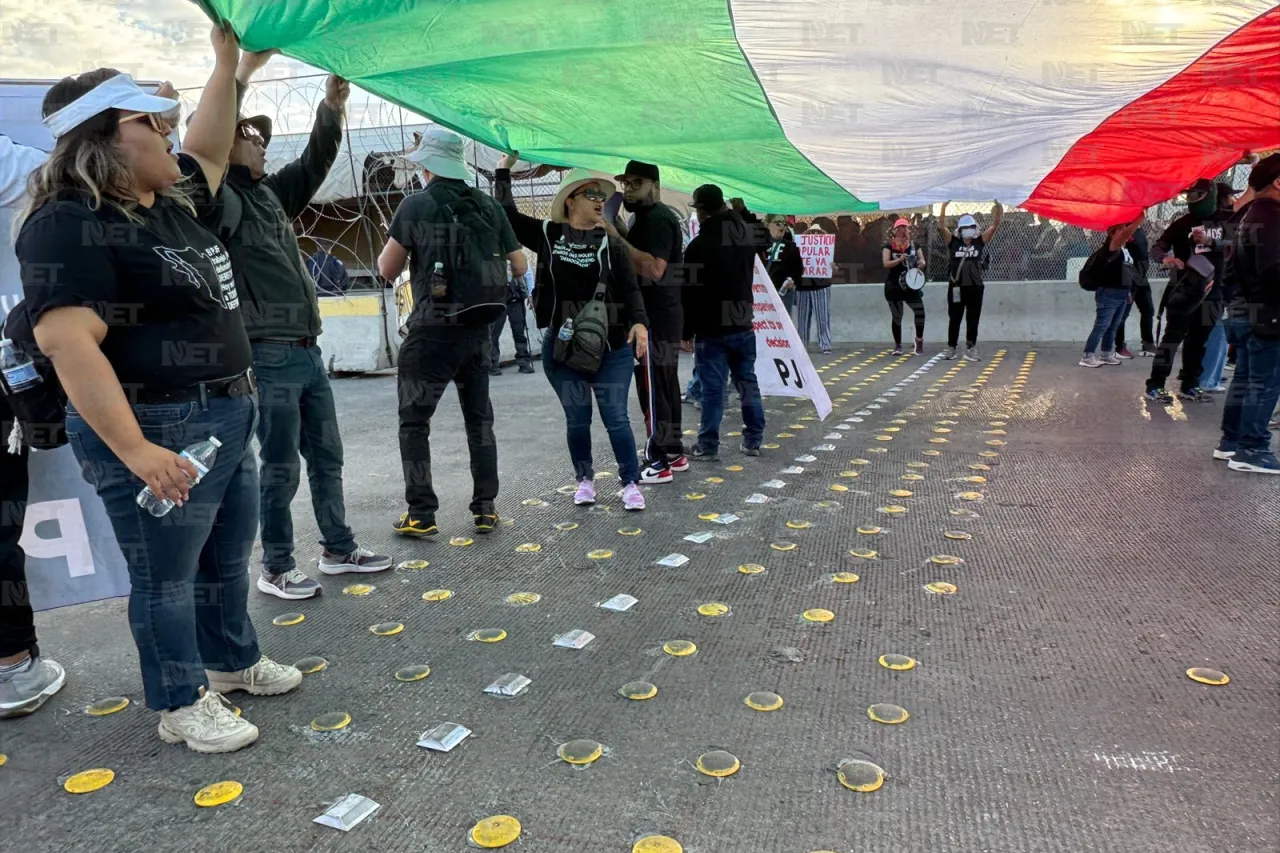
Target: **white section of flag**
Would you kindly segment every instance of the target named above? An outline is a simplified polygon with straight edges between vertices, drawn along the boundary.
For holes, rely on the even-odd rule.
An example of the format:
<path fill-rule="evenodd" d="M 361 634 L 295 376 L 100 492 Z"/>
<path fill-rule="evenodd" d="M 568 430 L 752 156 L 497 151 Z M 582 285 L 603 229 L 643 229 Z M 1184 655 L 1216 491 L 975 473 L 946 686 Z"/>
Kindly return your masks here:
<path fill-rule="evenodd" d="M 1276 5 L 1265 0 L 1229 2 L 1171 2 L 1159 0 L 1053 3 L 993 0 L 982 3 L 790 0 L 781 14 L 776 0 L 734 0 L 731 5 L 737 37 L 790 141 L 819 168 L 854 195 L 889 209 L 952 199 L 1024 201 L 1076 143 L 1116 111 L 1170 80 L 1222 39 Z"/>
<path fill-rule="evenodd" d="M 754 329 L 756 338 L 756 354 L 755 371 L 762 395 L 807 398 L 813 402 L 820 419 L 825 420 L 832 410 L 832 403 L 789 316 L 776 291 L 761 260 L 756 257 L 753 284 Z"/>

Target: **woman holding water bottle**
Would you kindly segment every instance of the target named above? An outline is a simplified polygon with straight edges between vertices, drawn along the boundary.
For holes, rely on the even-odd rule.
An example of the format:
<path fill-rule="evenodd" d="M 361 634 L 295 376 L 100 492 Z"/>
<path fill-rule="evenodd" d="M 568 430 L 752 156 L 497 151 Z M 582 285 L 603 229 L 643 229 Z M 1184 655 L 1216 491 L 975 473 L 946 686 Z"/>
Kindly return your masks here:
<path fill-rule="evenodd" d="M 261 695 L 285 693 L 300 684 L 300 672 L 262 657 L 247 610 L 248 562 L 258 523 L 258 476 L 250 442 L 258 414 L 249 347 L 227 252 L 197 217 L 212 204 L 224 173 L 236 125 L 235 74 L 240 51 L 233 32 L 215 29 L 211 37 L 217 61 L 178 157 L 170 140 L 178 104 L 167 84 L 156 96 L 145 93 L 126 75 L 103 68 L 55 83 L 43 101 L 44 122 L 56 139 L 54 151 L 29 181 L 30 201 L 15 245 L 37 343 L 52 362 L 69 400 L 66 423 L 69 442 L 106 509 L 130 572 L 129 619 L 139 654 L 147 706 L 160 712 L 159 737 L 204 753 L 231 752 L 256 740 L 258 729 L 235 714 L 220 694 L 238 689 Z"/>
<path fill-rule="evenodd" d="M 645 498 L 638 486 L 640 475 L 636 444 L 627 412 L 630 384 L 636 361 L 647 353 L 647 316 L 630 257 L 621 241 L 608 241 L 604 225 L 604 204 L 616 191 L 612 182 L 580 169 L 568 171 L 552 201 L 550 220 L 543 221 L 519 212 L 512 194 L 510 170 L 517 160 L 513 153 L 500 162 L 495 176 L 494 195 L 505 209 L 518 241 L 537 254 L 535 312 L 538 327 L 544 331 L 543 368 L 566 414 L 568 447 L 578 485 L 574 498 L 576 505 L 596 504 L 591 432 L 593 394 L 617 460 L 625 510 L 644 510 Z M 588 374 L 555 360 L 556 339 L 572 340 L 574 319 L 585 304 L 591 301 L 603 282 L 608 319 L 607 348 L 597 370 Z"/>

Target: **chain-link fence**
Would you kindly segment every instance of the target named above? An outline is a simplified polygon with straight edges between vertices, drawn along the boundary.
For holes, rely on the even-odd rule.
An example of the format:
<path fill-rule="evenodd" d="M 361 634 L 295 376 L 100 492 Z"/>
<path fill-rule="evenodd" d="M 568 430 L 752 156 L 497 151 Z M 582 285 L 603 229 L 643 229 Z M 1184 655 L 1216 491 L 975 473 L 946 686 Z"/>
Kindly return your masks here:
<path fill-rule="evenodd" d="M 322 249 L 341 259 L 351 272 L 355 287 L 381 287 L 374 271 L 386 229 L 403 195 L 421 189 L 420 178 L 397 155 L 414 147 L 414 134 L 427 126 L 421 119 L 388 102 L 356 93 L 348 110 L 348 124 L 341 153 L 325 189 L 327 196 L 309 207 L 295 223 L 304 253 Z M 1084 259 L 1102 242 L 1103 234 L 1052 220 L 1021 209 L 1007 207 L 1000 227 L 988 246 L 984 274 L 987 281 L 1063 280 L 1072 276 L 1072 259 Z M 804 217 L 796 225 L 798 231 L 815 222 L 836 236 L 835 283 L 872 283 L 884 280 L 881 252 L 893 223 L 901 214 L 912 222 L 912 239 L 927 252 L 929 281 L 946 280 L 948 259 L 935 208 L 924 210 Z M 274 120 L 274 135 L 268 159 L 274 169 L 301 154 L 314 119 L 315 108 L 324 95 L 325 74 L 264 79 L 251 86 L 244 105 L 244 114 L 266 114 Z M 530 215 L 546 217 L 559 180 L 557 172 L 517 177 L 512 188 L 519 208 Z M 497 151 L 468 142 L 468 159 L 476 168 L 476 187 L 490 193 Z M 1152 242 L 1184 208 L 1175 200 L 1150 208 L 1144 228 Z M 953 230 L 959 215 L 972 213 L 984 228 L 992 221 L 991 203 L 952 202 L 947 208 L 948 223 Z M 1248 169 L 1235 166 L 1219 178 L 1243 190 Z M 188 110 L 193 108 L 200 90 L 183 93 Z M 1151 278 L 1165 277 L 1164 268 L 1152 267 Z"/>

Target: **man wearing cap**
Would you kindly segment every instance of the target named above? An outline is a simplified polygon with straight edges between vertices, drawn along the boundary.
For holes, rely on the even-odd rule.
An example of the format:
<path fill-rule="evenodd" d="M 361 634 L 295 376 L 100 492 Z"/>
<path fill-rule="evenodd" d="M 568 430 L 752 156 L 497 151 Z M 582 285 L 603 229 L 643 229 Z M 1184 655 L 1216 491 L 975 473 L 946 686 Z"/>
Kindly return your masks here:
<path fill-rule="evenodd" d="M 683 247 L 683 230 L 677 214 L 660 200 L 660 173 L 657 166 L 633 160 L 616 179 L 624 191 L 624 207 L 635 215 L 625 238 L 607 218 L 605 226 L 611 240 L 619 240 L 626 249 L 634 266 L 650 324 L 649 352 L 635 370 L 637 393 L 649 432 L 644 454 L 646 464 L 640 482 L 648 485 L 673 482 L 673 472 L 688 471 L 689 464 L 683 450 L 679 363 L 684 318 L 681 298 Z"/>
<path fill-rule="evenodd" d="M 1215 459 L 1226 460 L 1232 470 L 1251 473 L 1280 474 L 1280 464 L 1274 451 L 1268 422 L 1280 397 L 1280 152 L 1260 160 L 1250 172 L 1249 187 L 1254 199 L 1239 207 L 1232 248 L 1231 279 L 1238 290 L 1229 308 L 1226 326 L 1228 340 L 1237 347 L 1236 369 L 1225 398 L 1221 442 L 1213 454 Z"/>
<path fill-rule="evenodd" d="M 400 350 L 398 375 L 399 435 L 407 508 L 392 525 L 402 536 L 427 537 L 438 533 L 435 516 L 440 504 L 431 482 L 430 421 L 449 382 L 455 383 L 465 425 L 473 480 L 472 512 L 476 533 L 490 533 L 497 525 L 495 502 L 499 487 L 493 408 L 488 393 L 492 323 L 504 312 L 507 277 L 524 278 L 528 264 L 501 205 L 469 184 L 475 177 L 464 161 L 463 139 L 442 127 L 430 127 L 406 158 L 422 170 L 427 188 L 404 199 L 394 215 L 377 267 L 386 280 L 398 279 L 408 261 L 415 306 L 407 322 L 409 330 Z M 499 293 L 495 301 L 470 305 L 461 300 L 464 281 L 452 259 L 463 254 L 475 259 L 474 247 L 483 244 L 493 248 L 484 252 Z"/>
<path fill-rule="evenodd" d="M 753 283 L 756 258 L 769 244 L 768 232 L 752 217 L 750 221 L 726 205 L 721 187 L 709 184 L 696 188 L 692 201 L 701 228 L 686 250 L 684 259 L 690 283 L 682 289 L 684 308 L 684 350 L 693 352 L 695 340 L 699 377 L 702 387 L 701 426 L 692 456 L 710 461 L 718 458 L 719 432 L 724 413 L 726 379 L 731 375 L 741 399 L 744 424 L 741 449 L 748 456 L 759 456 L 765 424 L 763 404 L 754 368 L 756 357 Z"/>
<path fill-rule="evenodd" d="M 272 131 L 271 119 L 261 115 L 238 120 L 226 180 L 216 213 L 207 222 L 230 251 L 245 326 L 251 343 L 261 406 L 258 432 L 261 465 L 260 508 L 263 567 L 256 585 L 261 592 L 289 600 L 311 598 L 321 593 L 321 585 L 296 568 L 291 504 L 301 480 L 300 454 L 306 461 L 314 514 L 321 536 L 320 571 L 325 574 L 381 571 L 390 567 L 391 559 L 359 547 L 346 521 L 343 488 L 343 450 L 330 383 L 317 342 L 321 326 L 315 283 L 303 260 L 292 225 L 312 199 L 332 167 L 341 144 L 343 115 L 350 88 L 347 82 L 331 74 L 306 147 L 299 159 L 267 175 L 266 154 Z M 276 51 L 244 54 L 237 72 L 237 95 L 242 101 L 249 79 Z"/>
<path fill-rule="evenodd" d="M 1217 318 L 1222 315 L 1225 248 L 1224 215 L 1217 205 L 1217 187 L 1211 179 L 1198 179 L 1185 193 L 1188 211 L 1171 222 L 1151 249 L 1152 261 L 1170 268 L 1170 280 L 1163 293 L 1158 313 L 1166 314 L 1166 323 L 1146 385 L 1146 398 L 1154 402 L 1169 403 L 1174 397 L 1163 388 L 1173 370 L 1173 361 L 1179 346 L 1183 347 L 1179 397 L 1187 401 L 1212 402 L 1213 397 L 1199 387 L 1207 341 Z"/>

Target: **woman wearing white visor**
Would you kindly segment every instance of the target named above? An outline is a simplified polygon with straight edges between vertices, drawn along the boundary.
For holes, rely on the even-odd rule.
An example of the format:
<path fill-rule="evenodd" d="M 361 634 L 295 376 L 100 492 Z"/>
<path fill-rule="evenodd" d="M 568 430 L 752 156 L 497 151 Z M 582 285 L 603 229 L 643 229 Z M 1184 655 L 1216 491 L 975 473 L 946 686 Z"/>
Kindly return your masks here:
<path fill-rule="evenodd" d="M 966 326 L 966 348 L 963 356 L 965 360 L 976 361 L 980 358 L 976 347 L 985 286 L 983 279 L 982 262 L 985 246 L 992 238 L 1002 219 L 1003 207 L 997 200 L 993 208 L 993 220 L 989 227 L 981 232 L 975 219 L 970 213 L 960 216 L 954 235 L 948 227 L 946 213 L 947 203 L 943 204 L 937 221 L 939 230 L 948 245 L 949 280 L 948 293 L 948 348 L 943 356 L 953 360 L 957 354 L 960 327 L 963 319 Z"/>
<path fill-rule="evenodd" d="M 233 33 L 213 30 L 216 63 L 179 157 L 172 154 L 172 123 L 162 116 L 177 107 L 176 100 L 146 94 L 127 76 L 108 68 L 61 80 L 50 89 L 44 101 L 44 122 L 58 140 L 46 163 L 29 181 L 30 204 L 15 245 L 37 344 L 50 357 L 69 399 L 66 423 L 69 440 L 87 479 L 102 499 L 130 572 L 129 618 L 140 660 L 147 706 L 160 712 L 159 737 L 207 753 L 237 750 L 258 738 L 258 728 L 237 716 L 219 694 L 238 689 L 258 695 L 283 693 L 300 684 L 300 672 L 262 657 L 247 611 L 248 562 L 258 523 L 258 478 L 251 440 L 258 413 L 249 349 L 227 251 L 197 219 L 198 208 L 212 204 L 222 180 L 236 127 L 235 72 L 240 50 Z M 207 439 L 218 455 L 200 466 L 178 452 Z M 143 508 L 143 490 L 167 503 Z"/>

